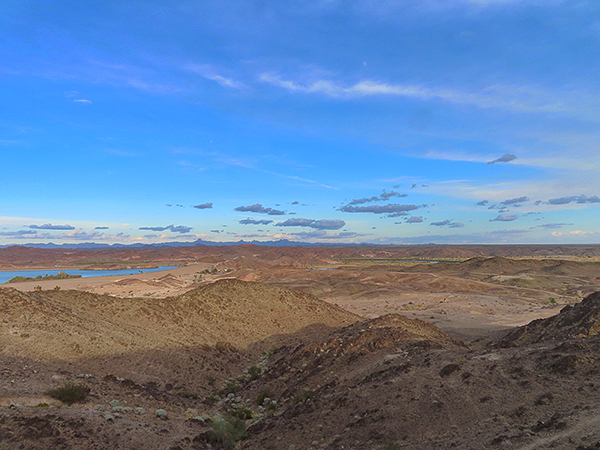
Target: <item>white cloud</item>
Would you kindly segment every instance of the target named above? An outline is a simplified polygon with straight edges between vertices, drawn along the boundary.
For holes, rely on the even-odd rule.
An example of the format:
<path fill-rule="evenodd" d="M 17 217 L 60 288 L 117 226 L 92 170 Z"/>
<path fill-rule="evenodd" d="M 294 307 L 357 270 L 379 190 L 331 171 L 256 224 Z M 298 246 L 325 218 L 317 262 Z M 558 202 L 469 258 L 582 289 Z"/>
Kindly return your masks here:
<path fill-rule="evenodd" d="M 387 83 L 369 80 L 362 80 L 352 85 L 345 86 L 338 82 L 324 79 L 303 83 L 282 78 L 279 74 L 271 72 L 259 74 L 259 80 L 295 93 L 318 94 L 334 98 L 348 99 L 372 96 L 393 96 L 419 99 L 424 101 L 433 100 L 439 100 L 457 104 L 471 105 L 480 108 L 496 108 L 525 113 L 560 113 L 597 120 L 599 112 L 597 96 L 587 92 L 580 92 L 570 91 L 563 96 L 536 87 L 520 85 L 516 86 L 496 84 L 471 92 L 440 87 L 429 87 L 421 85 Z"/>
<path fill-rule="evenodd" d="M 216 82 L 220 85 L 224 87 L 236 89 L 242 89 L 246 87 L 244 83 L 234 80 L 235 79 L 225 77 L 217 73 L 215 69 L 211 65 L 203 64 L 188 64 L 183 67 L 183 69 L 200 75 L 205 78 Z"/>
<path fill-rule="evenodd" d="M 396 17 L 399 12 L 406 12 L 407 10 L 415 12 L 428 13 L 432 12 L 443 13 L 448 10 L 453 9 L 477 8 L 481 9 L 485 8 L 527 4 L 545 7 L 550 7 L 564 2 L 564 0 L 449 0 L 406 0 L 402 1 L 394 0 L 358 0 L 353 3 L 355 3 L 357 12 L 375 15 L 383 18 Z M 347 9 L 347 4 L 343 6 Z"/>
<path fill-rule="evenodd" d="M 93 103 L 89 100 L 85 99 L 74 99 L 73 101 L 75 102 L 87 104 L 90 104 Z"/>
<path fill-rule="evenodd" d="M 575 236 L 587 236 L 600 235 L 600 231 L 590 231 L 574 230 L 576 231 L 563 232 L 557 231 L 553 231 L 551 234 L 556 237 Z"/>

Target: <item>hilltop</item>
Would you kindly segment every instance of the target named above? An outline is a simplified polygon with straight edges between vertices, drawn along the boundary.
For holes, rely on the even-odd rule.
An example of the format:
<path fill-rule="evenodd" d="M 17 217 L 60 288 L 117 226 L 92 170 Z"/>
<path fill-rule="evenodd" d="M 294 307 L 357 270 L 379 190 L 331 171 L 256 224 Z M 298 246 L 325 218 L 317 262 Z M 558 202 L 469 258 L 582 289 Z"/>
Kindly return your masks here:
<path fill-rule="evenodd" d="M 0 307 L 2 311 L 1 342 L 4 354 L 19 354 L 31 358 L 71 360 L 83 355 L 96 356 L 157 348 L 179 348 L 215 345 L 222 341 L 240 350 L 257 345 L 259 351 L 264 350 L 263 340 L 297 333 L 295 340 L 301 337 L 303 328 L 311 327 L 311 337 L 359 320 L 356 316 L 304 292 L 232 279 L 225 279 L 196 288 L 181 295 L 159 299 L 143 298 L 122 298 L 77 291 L 55 291 L 21 292 L 11 288 L 0 289 Z M 31 344 L 44 341 L 44 346 Z"/>

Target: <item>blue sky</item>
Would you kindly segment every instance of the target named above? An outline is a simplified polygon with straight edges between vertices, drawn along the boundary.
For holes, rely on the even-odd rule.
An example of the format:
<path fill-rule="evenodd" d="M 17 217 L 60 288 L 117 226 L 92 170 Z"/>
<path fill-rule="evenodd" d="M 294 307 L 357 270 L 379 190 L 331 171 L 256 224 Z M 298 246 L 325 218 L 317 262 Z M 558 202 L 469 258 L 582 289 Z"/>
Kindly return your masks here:
<path fill-rule="evenodd" d="M 109 1 L 87 2 L 4 0 L 0 6 L 0 142 L 2 173 L 0 188 L 0 243 L 51 242 L 145 243 L 202 240 L 220 241 L 289 239 L 302 242 L 437 243 L 596 243 L 600 242 L 600 5 L 599 1 L 540 0 L 329 0 L 276 2 L 254 1 Z"/>

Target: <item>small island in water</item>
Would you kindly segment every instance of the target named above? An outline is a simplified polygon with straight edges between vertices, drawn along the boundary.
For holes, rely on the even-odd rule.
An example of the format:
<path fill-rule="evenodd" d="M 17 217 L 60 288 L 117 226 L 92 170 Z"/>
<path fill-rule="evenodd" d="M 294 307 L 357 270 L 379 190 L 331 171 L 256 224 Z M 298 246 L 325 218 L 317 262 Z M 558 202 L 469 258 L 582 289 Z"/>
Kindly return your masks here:
<path fill-rule="evenodd" d="M 74 278 L 81 278 L 81 275 L 72 275 L 68 274 L 64 271 L 60 271 L 57 275 L 44 275 L 46 276 L 39 275 L 35 277 L 16 276 L 7 281 L 7 283 L 14 283 L 32 281 L 57 280 L 67 279 Z"/>

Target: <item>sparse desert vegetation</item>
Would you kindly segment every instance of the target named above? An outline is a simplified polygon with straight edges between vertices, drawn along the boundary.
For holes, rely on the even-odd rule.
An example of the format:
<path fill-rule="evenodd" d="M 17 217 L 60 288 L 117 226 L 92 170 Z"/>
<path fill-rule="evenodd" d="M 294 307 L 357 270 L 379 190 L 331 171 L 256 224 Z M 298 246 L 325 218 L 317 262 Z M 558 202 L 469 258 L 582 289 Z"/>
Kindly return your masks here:
<path fill-rule="evenodd" d="M 62 386 L 51 390 L 47 392 L 47 395 L 62 402 L 63 403 L 68 405 L 72 405 L 73 403 L 80 402 L 84 401 L 87 396 L 89 392 L 89 388 L 85 385 L 72 383 L 67 383 Z"/>
<path fill-rule="evenodd" d="M 250 255 L 243 249 L 221 249 L 224 258 L 216 263 L 212 254 L 209 267 L 232 269 L 198 283 L 199 261 L 172 271 L 174 296 L 137 295 L 137 275 L 110 281 L 93 279 L 87 290 L 69 289 L 82 280 L 52 280 L 50 285 L 20 283 L 0 289 L 0 338 L 2 374 L 0 381 L 0 449 L 92 448 L 207 449 L 289 450 L 346 449 L 550 448 L 583 450 L 599 443 L 600 373 L 595 365 L 600 353 L 600 295 L 598 265 L 539 257 L 477 257 L 444 264 L 402 261 L 342 264 L 348 249 L 339 250 L 339 269 L 320 271 L 309 269 L 326 256 L 331 262 L 338 250 L 292 249 L 249 249 L 254 256 L 241 263 L 239 256 Z M 128 288 L 123 297 L 92 292 L 100 285 L 109 291 L 112 285 Z M 293 252 L 295 264 L 286 257 Z"/>

